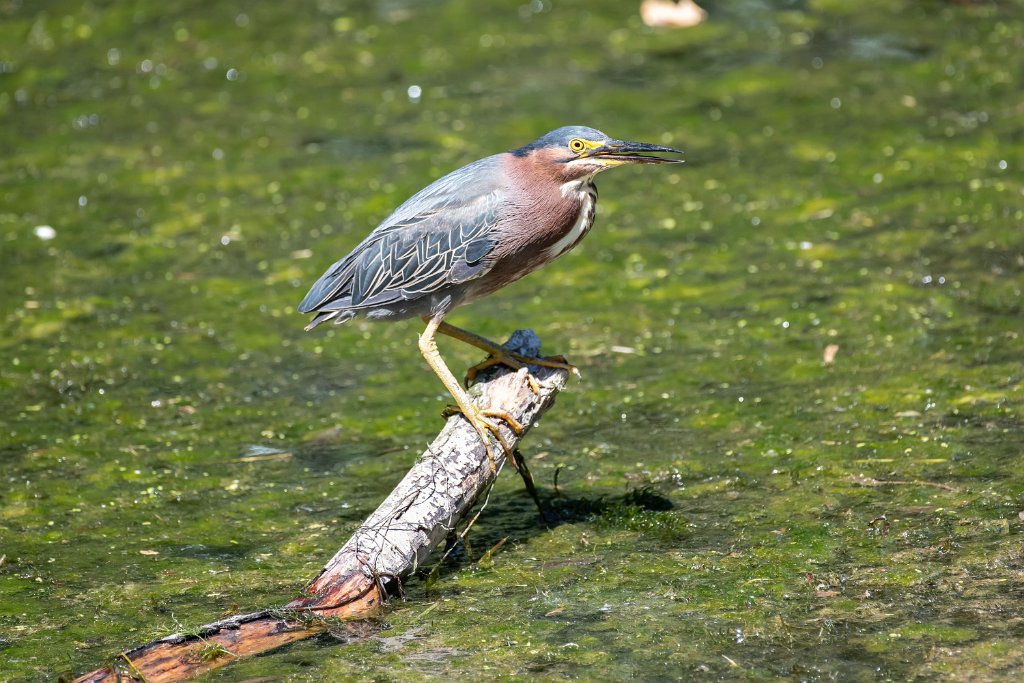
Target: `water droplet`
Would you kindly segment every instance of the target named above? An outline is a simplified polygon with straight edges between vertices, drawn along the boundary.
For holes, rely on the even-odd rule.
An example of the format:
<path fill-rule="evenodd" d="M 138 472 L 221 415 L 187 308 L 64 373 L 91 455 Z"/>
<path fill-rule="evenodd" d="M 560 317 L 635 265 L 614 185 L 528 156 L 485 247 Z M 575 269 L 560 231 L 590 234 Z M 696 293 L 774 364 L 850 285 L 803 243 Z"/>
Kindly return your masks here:
<path fill-rule="evenodd" d="M 422 93 L 422 88 L 418 85 L 412 85 L 407 88 L 407 93 L 409 100 L 413 102 L 417 102 L 421 99 Z"/>
<path fill-rule="evenodd" d="M 240 74 L 238 70 L 234 68 L 229 68 L 226 73 L 226 78 L 230 81 L 234 81 L 238 80 Z"/>

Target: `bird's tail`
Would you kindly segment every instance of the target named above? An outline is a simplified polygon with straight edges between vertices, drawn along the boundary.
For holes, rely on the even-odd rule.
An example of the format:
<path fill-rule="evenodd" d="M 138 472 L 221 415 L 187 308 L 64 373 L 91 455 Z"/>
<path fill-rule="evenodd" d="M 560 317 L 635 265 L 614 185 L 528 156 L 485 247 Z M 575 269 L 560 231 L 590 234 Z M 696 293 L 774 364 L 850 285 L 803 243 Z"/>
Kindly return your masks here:
<path fill-rule="evenodd" d="M 339 325 L 351 320 L 357 313 L 351 310 L 330 310 L 319 312 L 304 328 L 305 332 L 313 329 L 318 325 L 333 319 L 334 324 Z"/>

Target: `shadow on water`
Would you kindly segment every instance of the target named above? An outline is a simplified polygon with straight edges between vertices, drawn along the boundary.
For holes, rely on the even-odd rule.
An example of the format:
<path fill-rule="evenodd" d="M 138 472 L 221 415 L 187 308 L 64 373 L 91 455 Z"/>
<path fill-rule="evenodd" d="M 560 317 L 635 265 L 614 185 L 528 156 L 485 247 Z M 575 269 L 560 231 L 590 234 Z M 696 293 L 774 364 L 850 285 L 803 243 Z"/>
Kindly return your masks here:
<path fill-rule="evenodd" d="M 445 563 L 430 570 L 424 570 L 419 573 L 420 578 L 459 571 L 479 561 L 481 553 L 488 553 L 510 538 L 522 543 L 564 525 L 591 524 L 602 530 L 635 532 L 650 540 L 652 547 L 666 543 L 677 543 L 689 536 L 685 521 L 673 511 L 675 507 L 670 499 L 649 487 L 643 487 L 617 496 L 575 497 L 541 489 L 540 494 L 543 517 L 525 491 L 504 495 L 499 499 L 487 502 L 487 516 L 502 520 L 498 528 L 488 526 L 482 531 L 472 531 L 464 541 L 451 534 L 445 548 L 437 553 L 446 558 Z M 572 566 L 577 560 L 557 561 L 549 566 Z M 593 563 L 585 560 L 583 564 Z"/>

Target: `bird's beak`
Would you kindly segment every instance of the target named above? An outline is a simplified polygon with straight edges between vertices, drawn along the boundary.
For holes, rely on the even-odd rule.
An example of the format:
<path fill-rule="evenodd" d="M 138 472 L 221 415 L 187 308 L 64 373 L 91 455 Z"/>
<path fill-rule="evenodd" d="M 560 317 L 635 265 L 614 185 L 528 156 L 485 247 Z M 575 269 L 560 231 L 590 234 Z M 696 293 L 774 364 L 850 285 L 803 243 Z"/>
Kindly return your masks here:
<path fill-rule="evenodd" d="M 610 166 L 627 163 L 648 164 L 671 163 L 682 163 L 682 159 L 667 159 L 662 157 L 649 155 L 652 153 L 662 153 L 683 154 L 680 150 L 659 145 L 637 142 L 614 140 L 610 140 L 591 151 L 585 156 L 598 159 Z"/>

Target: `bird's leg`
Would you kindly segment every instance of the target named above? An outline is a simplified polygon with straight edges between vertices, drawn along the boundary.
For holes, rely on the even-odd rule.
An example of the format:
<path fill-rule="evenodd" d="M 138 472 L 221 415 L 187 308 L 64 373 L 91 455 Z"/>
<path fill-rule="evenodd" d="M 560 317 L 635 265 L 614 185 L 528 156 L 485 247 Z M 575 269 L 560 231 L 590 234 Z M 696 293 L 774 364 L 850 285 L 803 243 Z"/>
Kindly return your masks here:
<path fill-rule="evenodd" d="M 443 323 L 443 315 L 439 315 L 427 319 L 427 326 L 419 339 L 419 349 L 428 364 L 444 385 L 456 402 L 458 409 L 478 434 L 483 442 L 492 473 L 497 471 L 488 432 L 493 433 L 501 446 L 508 461 L 515 467 L 517 463 L 509 446 L 496 423 L 487 418 L 501 419 L 507 423 L 517 435 L 523 431 L 522 425 L 506 412 L 479 408 L 465 392 L 449 369 L 440 355 L 434 337 L 435 333 Z"/>
<path fill-rule="evenodd" d="M 529 365 L 533 365 L 563 369 L 577 376 L 581 375 L 578 369 L 561 356 L 545 357 L 531 357 L 509 351 L 499 344 L 481 336 L 445 322 L 441 322 L 437 327 L 437 331 L 448 336 L 481 349 L 489 353 L 489 357 L 482 362 L 472 367 L 467 371 L 466 384 L 470 384 L 481 371 L 496 364 L 503 364 L 516 370 Z M 528 375 L 531 386 L 535 394 L 539 388 L 532 375 Z"/>

